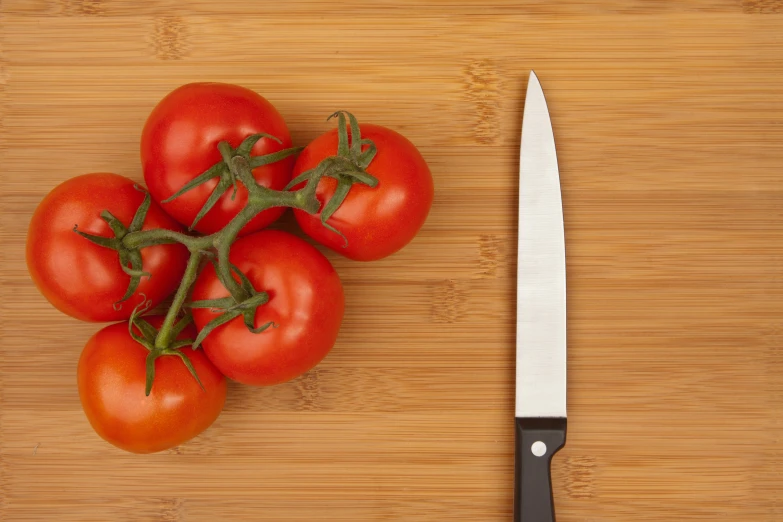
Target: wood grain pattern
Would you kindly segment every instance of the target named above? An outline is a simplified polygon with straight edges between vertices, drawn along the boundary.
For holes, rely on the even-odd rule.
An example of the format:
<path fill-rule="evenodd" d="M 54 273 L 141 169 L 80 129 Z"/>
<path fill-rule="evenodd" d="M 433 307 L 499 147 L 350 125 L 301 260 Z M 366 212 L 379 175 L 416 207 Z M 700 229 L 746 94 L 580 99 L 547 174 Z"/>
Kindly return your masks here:
<path fill-rule="evenodd" d="M 0 33 L 0 236 L 5 246 L 0 251 L 0 519 L 4 521 L 338 521 L 507 521 L 512 515 L 516 178 L 523 97 L 528 71 L 535 68 L 548 95 L 558 143 L 565 211 L 569 288 L 569 440 L 553 465 L 558 519 L 565 522 L 725 520 L 779 522 L 783 517 L 783 169 L 783 4 L 777 0 L 587 1 L 476 0 L 291 2 L 72 0 L 3 0 Z M 233 81 L 258 90 L 280 108 L 300 145 L 331 126 L 324 117 L 338 107 L 400 130 L 421 148 L 436 177 L 436 204 L 420 236 L 398 256 L 367 265 L 330 256 L 347 286 L 347 317 L 335 350 L 318 368 L 293 382 L 265 390 L 232 385 L 224 415 L 198 439 L 161 455 L 127 455 L 97 439 L 82 414 L 75 387 L 75 363 L 86 338 L 99 327 L 64 318 L 43 300 L 27 277 L 23 256 L 26 226 L 38 200 L 57 183 L 82 172 L 109 170 L 141 180 L 138 135 L 148 110 L 178 84 L 198 80 Z"/>

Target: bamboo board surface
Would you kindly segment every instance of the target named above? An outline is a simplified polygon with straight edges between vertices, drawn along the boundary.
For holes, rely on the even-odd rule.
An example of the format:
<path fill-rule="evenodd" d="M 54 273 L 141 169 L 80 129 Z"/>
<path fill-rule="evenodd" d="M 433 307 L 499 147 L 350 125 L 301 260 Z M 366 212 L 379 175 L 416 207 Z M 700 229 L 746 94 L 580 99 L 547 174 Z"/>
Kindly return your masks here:
<path fill-rule="evenodd" d="M 3 0 L 0 24 L 1 304 L 0 381 L 0 521 L 93 521 L 511 521 L 513 498 L 513 446 L 515 247 L 518 145 L 526 75 L 535 68 L 549 100 L 561 168 L 568 260 L 569 338 L 569 442 L 552 462 L 557 514 L 560 522 L 723 520 L 765 522 L 783 521 L 783 413 L 783 4 L 780 0 L 584 1 L 451 1 L 241 2 L 237 1 Z M 84 172 L 111 171 L 141 180 L 138 134 L 150 108 L 180 83 L 205 80 L 234 82 L 255 89 L 278 107 L 301 146 L 331 126 L 324 116 L 341 108 L 404 133 L 421 149 L 435 176 L 437 198 L 419 237 L 398 255 L 367 265 L 330 256 L 346 285 L 347 313 L 338 343 L 326 361 L 298 380 L 266 390 L 231 385 L 226 409 L 215 425 L 194 441 L 162 454 L 138 457 L 115 449 L 97 438 L 82 414 L 75 385 L 75 364 L 85 340 L 99 327 L 63 317 L 37 293 L 27 275 L 23 256 L 26 228 L 35 205 L 57 183 Z"/>

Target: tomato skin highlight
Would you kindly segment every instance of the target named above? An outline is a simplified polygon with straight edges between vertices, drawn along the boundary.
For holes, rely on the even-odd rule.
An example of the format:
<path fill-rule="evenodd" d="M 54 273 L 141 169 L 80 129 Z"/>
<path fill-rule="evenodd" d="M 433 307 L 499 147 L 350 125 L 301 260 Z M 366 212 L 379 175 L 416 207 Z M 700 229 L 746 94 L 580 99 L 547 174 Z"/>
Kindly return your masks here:
<path fill-rule="evenodd" d="M 256 334 L 248 331 L 241 316 L 213 330 L 202 343 L 205 353 L 221 372 L 229 378 L 244 384 L 262 386 L 283 383 L 301 375 L 315 366 L 330 352 L 338 336 L 344 313 L 345 301 L 342 284 L 337 273 L 327 258 L 313 246 L 300 238 L 282 231 L 265 230 L 241 238 L 233 244 L 230 253 L 230 261 L 247 276 L 257 291 L 267 291 L 270 301 L 258 307 L 255 317 L 255 328 L 272 321 L 276 326 Z M 193 287 L 192 297 L 193 301 L 227 297 L 229 293 L 216 276 L 214 268 L 210 265 L 205 267 Z M 208 309 L 193 309 L 193 316 L 199 332 L 211 320 L 220 315 Z"/>
<path fill-rule="evenodd" d="M 189 358 L 205 389 L 202 389 L 181 360 L 175 356 L 161 356 L 155 361 L 156 371 L 150 396 L 145 396 L 145 363 L 148 351 L 130 336 L 127 323 L 117 323 L 105 327 L 94 334 L 84 347 L 78 363 L 77 378 L 80 400 L 88 421 L 99 436 L 116 447 L 132 453 L 152 453 L 166 450 L 192 439 L 213 424 L 224 407 L 227 390 L 227 381 L 208 359 L 201 349 L 181 348 L 182 352 Z M 191 323 L 178 338 L 196 338 L 195 327 Z M 143 318 L 157 328 L 163 323 L 163 316 L 149 316 Z"/>
<path fill-rule="evenodd" d="M 347 245 L 342 237 L 324 227 L 320 220 L 320 212 L 314 215 L 300 210 L 293 211 L 300 228 L 317 242 L 350 259 L 361 261 L 373 261 L 392 255 L 411 242 L 426 221 L 434 199 L 434 182 L 428 165 L 417 149 L 407 138 L 388 128 L 373 124 L 360 124 L 361 137 L 373 140 L 378 152 L 366 170 L 378 179 L 378 185 L 374 188 L 361 184 L 354 184 L 344 201 L 327 222 L 342 233 L 347 240 Z M 293 177 L 315 167 L 326 158 L 337 154 L 338 134 L 336 129 L 319 136 L 301 152 L 294 167 Z M 337 180 L 324 177 L 317 186 L 317 196 L 322 206 L 334 195 Z"/>
<path fill-rule="evenodd" d="M 116 321 L 129 318 L 134 307 L 147 299 L 153 308 L 176 290 L 187 263 L 188 249 L 179 244 L 157 245 L 141 249 L 143 270 L 150 273 L 151 277 L 143 276 L 135 293 L 116 310 L 113 305 L 121 299 L 127 290 L 130 278 L 121 268 L 118 252 L 93 243 L 73 231 L 75 224 L 81 232 L 108 237 L 115 237 L 110 228 L 100 215 L 103 210 L 108 210 L 126 226 L 130 224 L 139 206 L 144 201 L 144 194 L 135 188 L 134 180 L 112 173 L 91 173 L 74 177 L 58 185 L 40 202 L 33 215 L 29 226 L 26 247 L 26 261 L 29 274 L 38 289 L 50 303 L 63 313 L 83 321 L 96 322 Z M 183 231 L 182 227 L 152 201 L 142 229 L 161 228 Z"/>
<path fill-rule="evenodd" d="M 217 184 L 217 179 L 213 179 L 181 195 L 169 202 L 162 203 L 190 181 L 223 159 L 216 145 L 221 141 L 226 141 L 236 149 L 249 134 L 265 133 L 277 137 L 282 143 L 266 138 L 259 140 L 252 149 L 251 155 L 264 155 L 291 147 L 291 137 L 283 117 L 269 101 L 254 91 L 237 85 L 213 82 L 199 82 L 182 85 L 170 92 L 152 110 L 143 127 L 140 152 L 145 181 L 154 199 L 161 204 L 162 208 L 185 226 L 190 226 Z M 218 233 L 247 204 L 248 190 L 238 181 L 235 197 L 233 187 L 224 193 L 215 205 L 196 225 L 195 230 L 204 234 Z M 294 157 L 289 157 L 280 161 L 254 169 L 253 174 L 258 183 L 274 190 L 282 190 L 291 179 Z M 263 211 L 247 224 L 239 234 L 244 235 L 263 228 L 277 220 L 285 210 L 282 206 Z"/>

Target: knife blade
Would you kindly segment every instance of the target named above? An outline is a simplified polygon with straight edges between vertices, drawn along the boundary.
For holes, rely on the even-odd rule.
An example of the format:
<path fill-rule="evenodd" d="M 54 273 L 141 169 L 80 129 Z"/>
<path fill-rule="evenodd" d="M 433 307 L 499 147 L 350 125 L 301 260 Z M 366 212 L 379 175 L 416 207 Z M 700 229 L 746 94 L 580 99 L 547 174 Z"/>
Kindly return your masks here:
<path fill-rule="evenodd" d="M 545 96 L 535 72 L 531 70 L 524 105 L 520 153 L 517 289 L 515 443 L 515 487 L 514 522 L 554 522 L 555 518 L 550 469 L 552 456 L 565 445 L 567 421 L 566 402 L 566 291 L 565 242 L 559 172 L 553 132 Z"/>

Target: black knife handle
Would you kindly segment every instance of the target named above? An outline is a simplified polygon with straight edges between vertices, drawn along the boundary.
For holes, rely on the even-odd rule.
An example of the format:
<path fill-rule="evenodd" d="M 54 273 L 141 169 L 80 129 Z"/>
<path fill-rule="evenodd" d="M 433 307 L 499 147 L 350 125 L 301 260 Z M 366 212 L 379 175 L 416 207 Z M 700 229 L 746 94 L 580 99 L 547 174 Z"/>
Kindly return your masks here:
<path fill-rule="evenodd" d="M 516 418 L 515 485 L 514 522 L 555 522 L 554 501 L 552 490 L 550 467 L 552 456 L 565 445 L 567 422 L 565 418 Z"/>

